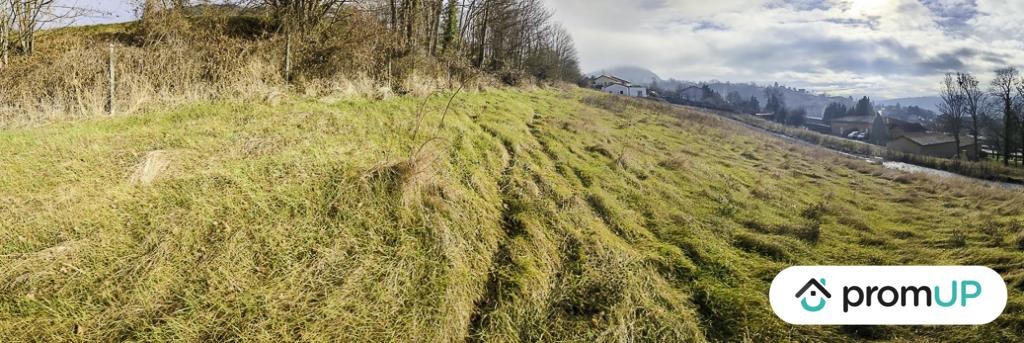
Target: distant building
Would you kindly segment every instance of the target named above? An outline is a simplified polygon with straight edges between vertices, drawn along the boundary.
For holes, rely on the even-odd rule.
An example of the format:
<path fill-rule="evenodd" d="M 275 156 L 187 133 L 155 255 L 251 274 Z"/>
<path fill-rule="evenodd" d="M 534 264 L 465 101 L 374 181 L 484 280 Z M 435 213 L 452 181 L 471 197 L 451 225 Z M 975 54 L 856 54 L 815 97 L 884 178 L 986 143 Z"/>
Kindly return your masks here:
<path fill-rule="evenodd" d="M 602 90 L 605 93 L 635 97 L 648 97 L 649 93 L 647 88 L 643 86 L 634 86 L 629 81 L 613 76 L 605 75 L 601 75 L 590 80 L 591 87 Z"/>
<path fill-rule="evenodd" d="M 624 95 L 634 97 L 647 97 L 648 93 L 647 88 L 642 86 L 635 86 L 620 84 L 613 84 L 603 88 L 602 91 L 611 94 Z"/>
<path fill-rule="evenodd" d="M 813 131 L 825 134 L 831 133 L 831 127 L 821 118 L 807 117 L 803 125 L 807 128 Z"/>
<path fill-rule="evenodd" d="M 951 134 L 931 132 L 912 132 L 902 134 L 890 140 L 886 145 L 887 148 L 900 152 L 918 154 L 944 158 L 951 158 L 957 156 L 957 148 L 955 139 Z M 967 137 L 960 138 L 960 145 L 959 149 L 963 155 L 970 158 L 974 157 L 973 140 Z"/>
<path fill-rule="evenodd" d="M 629 86 L 630 82 L 626 80 L 617 77 L 606 75 L 601 75 L 591 79 L 591 87 L 598 89 L 603 89 L 609 86 L 616 84 L 624 85 Z"/>
<path fill-rule="evenodd" d="M 855 131 L 860 132 L 864 132 L 870 135 L 873 127 L 874 128 L 884 127 L 884 121 L 880 114 L 874 115 L 850 117 L 843 117 L 832 119 L 830 123 L 832 134 L 842 136 L 844 137 Z"/>
<path fill-rule="evenodd" d="M 927 132 L 927 128 L 920 124 L 901 120 L 889 117 L 884 117 L 884 125 L 875 125 L 873 128 L 870 141 L 875 144 L 885 146 L 891 139 L 910 133 L 922 133 Z"/>

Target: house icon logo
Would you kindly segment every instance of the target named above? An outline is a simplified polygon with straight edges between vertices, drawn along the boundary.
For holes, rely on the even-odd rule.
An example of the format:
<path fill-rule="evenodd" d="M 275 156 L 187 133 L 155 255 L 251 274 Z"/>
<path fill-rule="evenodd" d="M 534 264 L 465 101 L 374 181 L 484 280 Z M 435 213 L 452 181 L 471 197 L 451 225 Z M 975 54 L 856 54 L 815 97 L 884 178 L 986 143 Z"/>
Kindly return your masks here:
<path fill-rule="evenodd" d="M 796 298 L 801 298 L 801 304 L 804 310 L 811 312 L 817 312 L 823 309 L 826 304 L 826 299 L 831 297 L 831 295 L 824 286 L 826 280 L 822 277 L 820 281 L 815 279 L 810 279 L 796 294 Z M 811 306 L 808 302 L 808 298 L 819 297 L 819 292 L 820 294 L 817 305 Z"/>

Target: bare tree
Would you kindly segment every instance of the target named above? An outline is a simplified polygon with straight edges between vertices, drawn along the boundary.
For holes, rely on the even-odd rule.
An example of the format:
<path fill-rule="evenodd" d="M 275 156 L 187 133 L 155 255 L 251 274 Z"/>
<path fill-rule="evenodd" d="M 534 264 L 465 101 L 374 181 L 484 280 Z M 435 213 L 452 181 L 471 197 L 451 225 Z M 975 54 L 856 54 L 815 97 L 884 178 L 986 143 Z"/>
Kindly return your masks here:
<path fill-rule="evenodd" d="M 1019 71 L 1014 67 L 1009 67 L 996 70 L 996 75 L 991 84 L 991 93 L 1001 102 L 1003 115 L 1003 124 L 1001 126 L 1004 143 L 1002 145 L 1003 165 L 1009 165 L 1010 147 L 1012 140 L 1012 132 L 1016 115 L 1014 112 L 1014 107 L 1015 97 L 1013 93 L 1015 86 L 1018 82 Z"/>
<path fill-rule="evenodd" d="M 553 56 L 552 63 L 555 69 L 554 77 L 558 79 L 569 80 L 579 76 L 579 72 L 578 57 L 574 42 L 571 36 L 565 28 L 556 24 L 552 28 L 551 41 L 551 45 L 550 49 Z"/>
<path fill-rule="evenodd" d="M 7 65 L 9 57 L 9 39 L 14 23 L 13 0 L 0 0 L 0 67 Z"/>
<path fill-rule="evenodd" d="M 143 18 L 165 10 L 174 10 L 179 11 L 183 10 L 191 5 L 191 0 L 136 0 L 135 4 L 142 10 L 142 16 Z"/>
<path fill-rule="evenodd" d="M 10 39 L 13 38 L 18 52 L 30 55 L 34 52 L 36 35 L 41 28 L 62 24 L 68 24 L 74 19 L 84 14 L 85 10 L 78 7 L 60 5 L 54 0 L 0 0 L 0 4 L 6 4 L 7 10 L 0 10 L 0 14 L 6 17 L 5 24 L 0 24 L 0 29 L 6 33 L 1 42 L 0 47 L 4 47 L 4 58 L 12 48 Z"/>
<path fill-rule="evenodd" d="M 1017 97 L 1013 112 L 1017 115 L 1015 119 L 1016 121 L 1015 133 L 1017 134 L 1020 141 L 1019 148 L 1024 149 L 1024 119 L 1022 116 L 1024 116 L 1024 78 L 1018 78 L 1016 82 Z M 1024 159 L 1024 151 L 1023 149 L 1020 156 Z"/>
<path fill-rule="evenodd" d="M 451 58 L 462 57 L 478 68 L 502 73 L 503 77 L 510 76 L 507 80 L 514 82 L 520 73 L 540 78 L 554 78 L 575 81 L 579 74 L 577 57 L 571 37 L 565 29 L 551 24 L 551 12 L 546 9 L 542 0 L 235 0 L 239 3 L 265 10 L 275 18 L 288 42 L 293 32 L 303 34 L 312 29 L 336 23 L 348 8 L 373 15 L 390 30 L 381 33 L 388 36 L 391 43 L 386 47 L 391 52 L 382 55 L 392 58 L 417 54 L 438 55 L 445 52 Z"/>
<path fill-rule="evenodd" d="M 965 100 L 963 95 L 960 90 L 958 82 L 960 78 L 961 73 L 946 73 L 943 81 L 941 84 L 940 94 L 942 101 L 939 106 L 943 119 L 943 125 L 946 130 L 953 135 L 956 146 L 956 157 L 958 160 L 961 156 L 960 147 L 960 136 L 964 112 L 964 106 Z"/>
<path fill-rule="evenodd" d="M 445 51 L 457 49 L 459 42 L 459 33 L 460 21 L 459 4 L 459 0 L 448 0 L 446 11 L 445 24 L 442 43 L 442 51 Z"/>
<path fill-rule="evenodd" d="M 21 52 L 31 55 L 34 50 L 36 33 L 44 24 L 58 19 L 53 11 L 54 0 L 12 0 L 12 10 L 14 18 L 14 23 L 16 42 Z"/>
<path fill-rule="evenodd" d="M 331 19 L 339 19 L 338 13 L 341 8 L 352 1 L 348 0 L 246 0 L 242 2 L 252 7 L 268 8 L 283 30 L 290 32 L 296 31 L 304 33 Z"/>
<path fill-rule="evenodd" d="M 1003 108 L 1003 104 L 993 98 L 993 101 L 988 101 L 984 103 L 981 111 L 980 126 L 983 136 L 987 137 L 987 142 L 998 151 L 1008 151 L 1005 147 L 1010 138 L 1004 135 L 1007 133 L 1004 127 Z"/>
<path fill-rule="evenodd" d="M 339 13 L 344 5 L 348 4 L 352 0 L 243 0 L 243 4 L 256 8 L 264 8 L 269 9 L 278 26 L 278 30 L 282 31 L 285 36 L 283 75 L 285 80 L 292 81 L 293 50 L 293 36 L 297 34 L 302 37 L 324 24 L 340 19 Z M 173 1 L 187 1 L 185 0 L 169 0 Z"/>
<path fill-rule="evenodd" d="M 980 82 L 974 76 L 969 73 L 957 73 L 957 83 L 963 100 L 964 112 L 971 117 L 971 131 L 973 138 L 973 154 L 972 158 L 976 159 L 980 157 L 979 136 L 979 123 L 981 119 L 982 109 L 987 98 L 987 94 L 979 88 Z"/>

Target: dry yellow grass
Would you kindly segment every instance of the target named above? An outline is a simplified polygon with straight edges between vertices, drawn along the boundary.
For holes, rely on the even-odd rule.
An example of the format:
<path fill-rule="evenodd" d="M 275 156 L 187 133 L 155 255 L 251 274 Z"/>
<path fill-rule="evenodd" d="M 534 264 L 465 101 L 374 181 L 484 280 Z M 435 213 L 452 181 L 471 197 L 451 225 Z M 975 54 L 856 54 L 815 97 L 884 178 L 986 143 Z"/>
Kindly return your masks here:
<path fill-rule="evenodd" d="M 283 76 L 285 38 L 270 31 L 264 18 L 221 16 L 214 13 L 190 19 L 172 18 L 160 21 L 64 28 L 42 32 L 37 50 L 32 56 L 14 55 L 10 64 L 0 69 L 0 128 L 35 126 L 51 122 L 107 116 L 109 44 L 114 46 L 115 93 L 114 100 L 116 115 L 123 115 L 205 101 L 234 100 L 274 105 L 286 96 L 298 95 L 331 101 L 356 98 L 384 99 L 397 95 L 425 96 L 459 83 L 476 90 L 498 83 L 490 76 L 473 73 L 460 62 L 416 55 L 393 59 L 385 52 L 395 39 L 377 20 L 356 13 L 337 26 L 295 41 L 294 79 L 287 83 Z"/>
<path fill-rule="evenodd" d="M 0 173 L 0 334 L 1 341 L 166 341 L 745 341 L 855 341 L 875 338 L 902 341 L 1017 341 L 1024 330 L 1024 255 L 1019 240 L 1024 207 L 1020 193 L 903 174 L 750 131 L 712 115 L 572 89 L 474 91 L 457 97 L 443 127 L 438 121 L 449 97 L 372 99 L 359 98 L 331 102 L 285 97 L 276 105 L 236 101 L 201 103 L 115 118 L 81 120 L 0 131 Z M 767 286 L 777 271 L 794 264 L 980 264 L 999 270 L 1010 285 L 1010 301 L 1003 316 L 992 324 L 975 327 L 793 327 L 775 318 L 767 302 Z M 416 138 L 412 134 L 420 107 L 426 115 Z M 133 182 L 135 173 L 152 176 L 147 184 Z"/>

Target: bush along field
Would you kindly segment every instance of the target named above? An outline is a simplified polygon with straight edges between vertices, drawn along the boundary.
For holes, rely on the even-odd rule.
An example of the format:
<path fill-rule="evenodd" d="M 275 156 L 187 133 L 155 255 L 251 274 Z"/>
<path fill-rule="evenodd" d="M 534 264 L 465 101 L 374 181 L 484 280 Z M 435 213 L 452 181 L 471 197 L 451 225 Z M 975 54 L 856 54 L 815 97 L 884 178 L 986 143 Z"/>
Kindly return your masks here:
<path fill-rule="evenodd" d="M 1024 341 L 1024 205 L 1022 193 L 892 171 L 815 148 L 793 144 L 713 115 L 574 89 L 545 88 L 334 102 L 292 98 L 276 104 L 212 102 L 113 118 L 73 121 L 0 131 L 0 341 L 184 340 L 231 341 L 758 341 Z M 887 327 L 791 326 L 774 317 L 768 302 L 768 287 L 775 274 L 790 265 L 916 265 L 986 265 L 1000 272 L 1008 283 L 1009 302 L 1001 318 L 985 326 L 935 327 Z"/>

